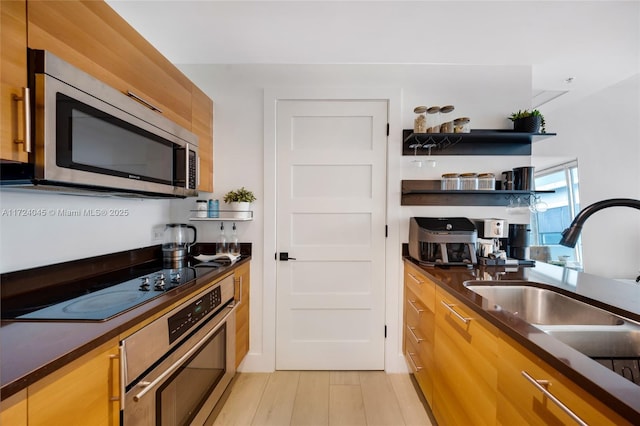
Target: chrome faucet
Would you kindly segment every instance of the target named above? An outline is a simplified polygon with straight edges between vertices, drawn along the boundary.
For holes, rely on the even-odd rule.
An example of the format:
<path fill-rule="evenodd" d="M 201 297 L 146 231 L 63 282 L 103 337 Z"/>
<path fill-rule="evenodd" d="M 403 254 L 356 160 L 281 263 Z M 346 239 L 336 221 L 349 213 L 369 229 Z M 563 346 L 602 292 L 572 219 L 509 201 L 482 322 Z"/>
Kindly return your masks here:
<path fill-rule="evenodd" d="M 562 239 L 560 240 L 560 244 L 567 247 L 575 247 L 576 244 L 584 223 L 592 214 L 605 208 L 618 206 L 629 207 L 640 209 L 640 200 L 624 198 L 603 200 L 592 204 L 580 211 L 574 219 L 569 227 L 562 232 Z"/>

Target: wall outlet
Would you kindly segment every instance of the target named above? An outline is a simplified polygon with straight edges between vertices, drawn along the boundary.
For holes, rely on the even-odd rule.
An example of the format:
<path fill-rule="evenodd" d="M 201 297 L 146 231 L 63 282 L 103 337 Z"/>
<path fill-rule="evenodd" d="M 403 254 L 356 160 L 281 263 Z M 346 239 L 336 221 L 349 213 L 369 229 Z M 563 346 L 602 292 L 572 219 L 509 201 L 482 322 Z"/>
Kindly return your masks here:
<path fill-rule="evenodd" d="M 160 243 L 163 241 L 164 231 L 164 225 L 157 225 L 153 227 L 152 226 L 151 235 L 151 242 L 154 243 Z"/>

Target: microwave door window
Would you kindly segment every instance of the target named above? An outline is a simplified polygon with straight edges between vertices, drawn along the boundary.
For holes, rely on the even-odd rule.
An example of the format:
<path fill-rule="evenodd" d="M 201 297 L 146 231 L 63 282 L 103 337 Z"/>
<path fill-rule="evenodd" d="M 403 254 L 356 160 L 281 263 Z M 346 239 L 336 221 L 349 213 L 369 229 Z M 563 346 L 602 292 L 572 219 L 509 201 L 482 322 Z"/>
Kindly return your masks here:
<path fill-rule="evenodd" d="M 153 134 L 68 97 L 57 94 L 64 99 L 58 101 L 58 123 L 67 123 L 58 127 L 58 166 L 83 170 L 134 179 L 162 183 L 173 184 L 174 169 L 173 158 L 173 144 Z"/>

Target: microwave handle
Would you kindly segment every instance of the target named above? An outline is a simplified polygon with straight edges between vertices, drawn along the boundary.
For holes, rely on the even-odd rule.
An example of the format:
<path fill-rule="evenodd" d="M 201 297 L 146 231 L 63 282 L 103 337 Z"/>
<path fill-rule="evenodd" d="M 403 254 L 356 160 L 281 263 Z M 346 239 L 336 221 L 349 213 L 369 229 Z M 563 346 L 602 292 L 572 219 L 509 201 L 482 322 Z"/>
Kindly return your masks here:
<path fill-rule="evenodd" d="M 196 352 L 207 342 L 210 337 L 214 335 L 223 324 L 227 322 L 228 318 L 235 313 L 236 308 L 234 306 L 218 324 L 211 330 L 197 343 L 188 351 L 154 380 L 150 382 L 144 381 L 139 382 L 138 386 L 144 389 L 133 397 L 134 402 L 139 402 L 142 397 L 165 380 L 166 377 L 174 373 L 178 369 Z"/>
<path fill-rule="evenodd" d="M 17 102 L 22 101 L 23 105 L 23 127 L 22 125 L 23 133 L 23 138 L 13 140 L 17 144 L 23 144 L 23 151 L 27 153 L 32 153 L 31 124 L 30 94 L 30 89 L 27 87 L 22 87 L 22 96 L 13 95 L 13 100 Z"/>
<path fill-rule="evenodd" d="M 163 113 L 163 111 L 147 101 L 139 96 L 128 90 L 126 92 L 127 95 L 150 109 L 159 113 Z"/>

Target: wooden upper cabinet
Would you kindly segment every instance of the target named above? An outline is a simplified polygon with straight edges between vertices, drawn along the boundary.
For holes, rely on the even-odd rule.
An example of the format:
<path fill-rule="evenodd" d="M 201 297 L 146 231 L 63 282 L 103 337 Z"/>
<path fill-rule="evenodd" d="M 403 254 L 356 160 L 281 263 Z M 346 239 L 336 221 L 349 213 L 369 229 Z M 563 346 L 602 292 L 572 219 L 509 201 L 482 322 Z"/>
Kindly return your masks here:
<path fill-rule="evenodd" d="M 0 58 L 0 78 L 1 82 L 0 91 L 0 139 L 0 159 L 23 162 L 28 161 L 28 155 L 24 150 L 24 146 L 14 142 L 25 138 L 23 127 L 25 122 L 23 102 L 17 102 L 14 97 L 22 97 L 22 89 L 27 87 L 27 56 L 26 52 L 27 40 L 26 11 L 26 0 L 1 0 L 0 5 Z"/>
<path fill-rule="evenodd" d="M 185 76 L 108 5 L 102 1 L 42 1 L 34 0 L 28 2 L 28 44 L 30 48 L 46 50 L 120 91 L 124 93 L 130 91 L 161 110 L 163 115 L 190 131 L 192 123 L 192 82 Z"/>
<path fill-rule="evenodd" d="M 192 132 L 198 136 L 199 144 L 200 168 L 200 181 L 198 187 L 200 191 L 210 192 L 214 192 L 213 170 L 213 101 L 201 90 L 193 84 L 192 89 Z"/>
<path fill-rule="evenodd" d="M 28 44 L 30 48 L 47 50 L 66 61 L 125 94 L 131 92 L 162 111 L 162 115 L 197 135 L 199 139 L 200 171 L 200 183 L 198 189 L 202 191 L 213 192 L 213 102 L 183 74 L 108 5 L 102 1 L 49 1 L 29 0 L 27 10 Z M 4 55 L 4 24 L 3 20 L 3 59 Z M 26 63 L 26 54 L 23 47 L 22 56 Z"/>

